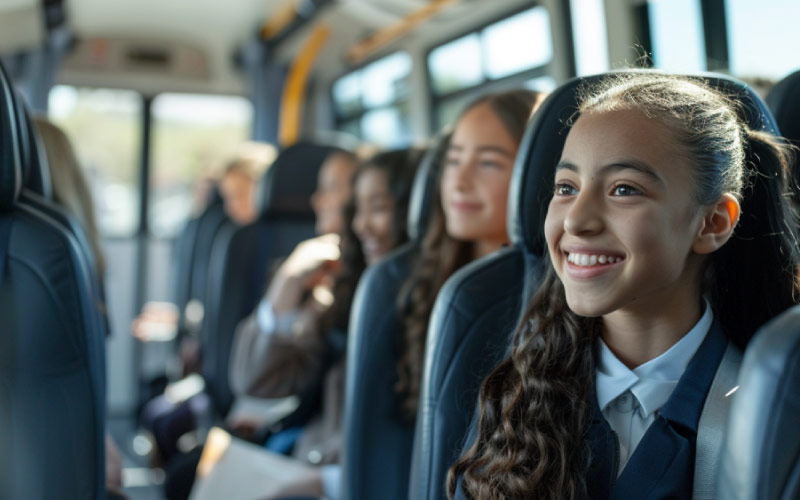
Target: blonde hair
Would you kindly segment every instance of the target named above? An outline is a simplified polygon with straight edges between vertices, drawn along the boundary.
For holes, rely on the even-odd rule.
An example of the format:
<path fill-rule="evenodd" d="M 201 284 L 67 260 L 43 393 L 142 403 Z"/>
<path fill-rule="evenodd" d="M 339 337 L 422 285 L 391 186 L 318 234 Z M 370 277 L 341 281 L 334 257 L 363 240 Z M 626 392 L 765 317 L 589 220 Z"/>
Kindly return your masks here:
<path fill-rule="evenodd" d="M 94 256 L 98 273 L 102 278 L 105 270 L 105 260 L 101 249 L 99 233 L 90 189 L 87 181 L 81 170 L 73 147 L 69 139 L 61 129 L 44 118 L 37 117 L 33 120 L 40 134 L 46 152 L 52 185 L 54 201 L 66 209 L 68 213 L 76 217 L 85 231 Z"/>

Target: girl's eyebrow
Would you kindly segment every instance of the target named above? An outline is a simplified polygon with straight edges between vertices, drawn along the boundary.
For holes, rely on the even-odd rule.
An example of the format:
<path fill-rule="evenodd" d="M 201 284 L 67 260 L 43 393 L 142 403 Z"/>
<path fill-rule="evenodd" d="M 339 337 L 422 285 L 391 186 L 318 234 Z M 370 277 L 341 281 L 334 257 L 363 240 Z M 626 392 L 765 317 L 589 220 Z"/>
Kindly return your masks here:
<path fill-rule="evenodd" d="M 500 146 L 490 145 L 482 145 L 475 148 L 477 153 L 494 153 L 514 159 L 515 155 L 507 149 Z M 458 152 L 464 149 L 461 145 L 452 145 L 448 147 L 448 152 Z"/>
<path fill-rule="evenodd" d="M 573 164 L 562 160 L 556 165 L 555 171 L 557 172 L 563 169 L 569 170 L 577 173 L 578 172 L 578 168 Z"/>
<path fill-rule="evenodd" d="M 597 175 L 603 175 L 612 172 L 616 172 L 624 170 L 633 170 L 649 177 L 658 183 L 663 185 L 664 181 L 655 170 L 645 163 L 635 160 L 620 160 L 603 166 L 598 170 Z M 555 168 L 556 172 L 563 169 L 569 170 L 577 173 L 579 169 L 573 164 L 567 161 L 560 161 Z"/>

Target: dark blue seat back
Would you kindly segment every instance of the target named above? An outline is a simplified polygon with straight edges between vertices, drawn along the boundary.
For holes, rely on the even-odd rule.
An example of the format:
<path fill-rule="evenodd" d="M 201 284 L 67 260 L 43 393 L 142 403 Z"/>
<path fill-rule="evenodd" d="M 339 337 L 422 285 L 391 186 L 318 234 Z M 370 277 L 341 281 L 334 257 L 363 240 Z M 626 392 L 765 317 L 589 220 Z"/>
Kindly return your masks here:
<path fill-rule="evenodd" d="M 461 452 L 476 405 L 480 384 L 492 368 L 503 359 L 516 326 L 538 284 L 542 257 L 546 251 L 546 243 L 542 229 L 553 189 L 553 177 L 569 130 L 568 123 L 577 106 L 576 90 L 583 82 L 600 79 L 603 75 L 572 80 L 555 90 L 539 108 L 529 124 L 517 155 L 509 194 L 508 227 L 513 246 L 473 263 L 456 273 L 447 281 L 439 295 L 429 327 L 426 360 L 419 411 L 409 499 L 446 499 L 445 486 L 447 471 Z M 710 83 L 741 99 L 746 119 L 753 128 L 774 131 L 775 127 L 763 102 L 742 83 L 722 76 L 710 76 Z"/>
<path fill-rule="evenodd" d="M 409 276 L 412 262 L 427 225 L 433 192 L 437 187 L 438 168 L 447 143 L 446 136 L 424 156 L 418 168 L 409 205 L 408 233 L 411 241 L 368 268 L 360 280 L 353 303 L 348 338 L 345 414 L 344 419 L 343 497 L 349 500 L 384 499 L 406 499 L 413 435 L 413 424 L 401 418 L 400 402 L 394 388 L 397 378 L 397 362 L 400 356 L 400 339 L 403 328 L 403 322 L 397 311 L 397 297 L 403 284 Z"/>
<path fill-rule="evenodd" d="M 223 224 L 215 236 L 210 259 L 204 321 L 200 338 L 203 352 L 202 370 L 208 392 L 219 414 L 224 415 L 234 399 L 228 382 L 229 360 L 235 329 L 238 323 L 252 312 L 264 292 L 271 273 L 280 260 L 288 256 L 298 243 L 314 236 L 315 217 L 309 200 L 316 187 L 318 171 L 325 158 L 333 151 L 330 147 L 306 143 L 302 143 L 290 147 L 280 153 L 261 181 L 259 219 L 254 223 L 240 228 L 230 222 Z"/>
<path fill-rule="evenodd" d="M 185 333 L 185 309 L 191 298 L 193 266 L 197 247 L 196 243 L 198 230 L 205 209 L 201 214 L 187 221 L 182 229 L 175 239 L 172 249 L 171 262 L 172 302 L 178 310 L 178 337 Z"/>
<path fill-rule="evenodd" d="M 786 77 L 775 85 L 770 91 L 766 98 L 766 101 L 774 116 L 783 136 L 789 139 L 796 145 L 800 146 L 800 71 L 796 71 Z"/>
<path fill-rule="evenodd" d="M 787 138 L 793 145 L 800 147 L 800 71 L 796 71 L 783 79 L 772 88 L 767 96 L 766 101 L 772 112 L 783 137 Z M 800 186 L 800 159 L 796 154 L 793 175 L 796 183 Z"/>
<path fill-rule="evenodd" d="M 734 395 L 722 457 L 718 490 L 720 500 L 786 500 L 800 498 L 800 390 L 800 306 L 795 306 L 764 326 L 747 347 L 739 377 L 740 388 Z"/>
<path fill-rule="evenodd" d="M 201 328 L 205 307 L 209 266 L 214 239 L 222 226 L 229 220 L 224 211 L 223 201 L 217 188 L 213 188 L 208 204 L 201 214 L 188 222 L 176 240 L 172 255 L 173 277 L 173 301 L 179 310 L 178 335 L 197 334 Z"/>
<path fill-rule="evenodd" d="M 20 198 L 23 182 L 22 148 L 27 146 L 20 132 L 15 100 L 4 71 L 0 66 L 0 224 L 9 230 L 5 237 L 0 236 L 0 316 L 3 325 L 0 334 L 0 498 L 52 498 L 82 500 L 105 498 L 104 397 L 104 352 L 97 311 L 93 304 L 90 272 L 78 243 L 70 232 L 54 219 Z"/>
<path fill-rule="evenodd" d="M 97 318 L 100 323 L 100 330 L 104 337 L 110 332 L 105 295 L 105 288 L 97 266 L 98 256 L 96 256 L 87 236 L 86 231 L 76 216 L 54 201 L 51 181 L 50 164 L 41 138 L 19 93 L 16 107 L 20 136 L 23 183 L 23 188 L 20 198 L 23 202 L 50 217 L 70 233 L 78 244 L 82 258 L 86 265 L 90 275 L 92 296 L 92 300 L 98 313 Z"/>
<path fill-rule="evenodd" d="M 193 300 L 205 309 L 205 301 L 208 295 L 207 288 L 210 264 L 214 241 L 220 229 L 231 222 L 224 210 L 224 206 L 220 198 L 219 203 L 212 203 L 200 218 L 197 230 L 191 274 L 190 304 Z M 193 319 L 187 314 L 183 314 L 187 321 L 186 326 L 189 331 L 197 331 L 201 328 L 201 324 L 192 324 Z"/>

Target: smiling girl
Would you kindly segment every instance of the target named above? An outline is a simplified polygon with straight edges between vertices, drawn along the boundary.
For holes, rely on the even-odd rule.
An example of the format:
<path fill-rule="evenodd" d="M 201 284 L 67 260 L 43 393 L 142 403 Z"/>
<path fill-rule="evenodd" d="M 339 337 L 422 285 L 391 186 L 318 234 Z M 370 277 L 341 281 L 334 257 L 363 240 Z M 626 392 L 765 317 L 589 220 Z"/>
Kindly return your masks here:
<path fill-rule="evenodd" d="M 515 338 L 511 355 L 486 378 L 481 390 L 477 438 L 451 469 L 448 492 L 457 499 L 691 498 L 698 422 L 709 387 L 730 341 L 741 349 L 760 325 L 795 302 L 798 253 L 796 220 L 787 195 L 788 151 L 767 133 L 750 130 L 738 117 L 736 105 L 698 80 L 643 73 L 622 73 L 586 90 L 556 169 L 554 188 L 544 227 L 549 257 L 543 281 Z"/>
<path fill-rule="evenodd" d="M 398 365 L 398 381 L 396 389 L 402 398 L 402 411 L 407 421 L 415 419 L 421 383 L 427 327 L 437 294 L 444 283 L 455 271 L 469 262 L 499 249 L 509 241 L 505 223 L 508 192 L 515 157 L 528 120 L 544 94 L 528 90 L 512 90 L 482 96 L 468 105 L 456 121 L 441 168 L 439 188 L 420 252 L 414 263 L 411 274 L 400 293 L 399 308 L 404 319 L 403 350 Z"/>

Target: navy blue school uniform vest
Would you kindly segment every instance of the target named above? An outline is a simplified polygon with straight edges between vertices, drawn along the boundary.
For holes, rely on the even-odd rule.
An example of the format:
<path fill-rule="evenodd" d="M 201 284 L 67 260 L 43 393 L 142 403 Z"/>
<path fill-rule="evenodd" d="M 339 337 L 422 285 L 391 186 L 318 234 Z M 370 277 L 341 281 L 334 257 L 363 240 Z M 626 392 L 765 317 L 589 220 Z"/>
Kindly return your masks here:
<path fill-rule="evenodd" d="M 688 365 L 673 392 L 638 444 L 621 475 L 617 478 L 618 450 L 617 438 L 599 409 L 594 390 L 590 391 L 592 417 L 587 438 L 591 451 L 591 462 L 587 477 L 587 491 L 591 500 L 647 500 L 692 499 L 697 430 L 705 400 L 726 348 L 728 340 L 716 319 L 709 332 Z M 468 500 L 462 491 L 460 477 L 455 500 Z"/>

